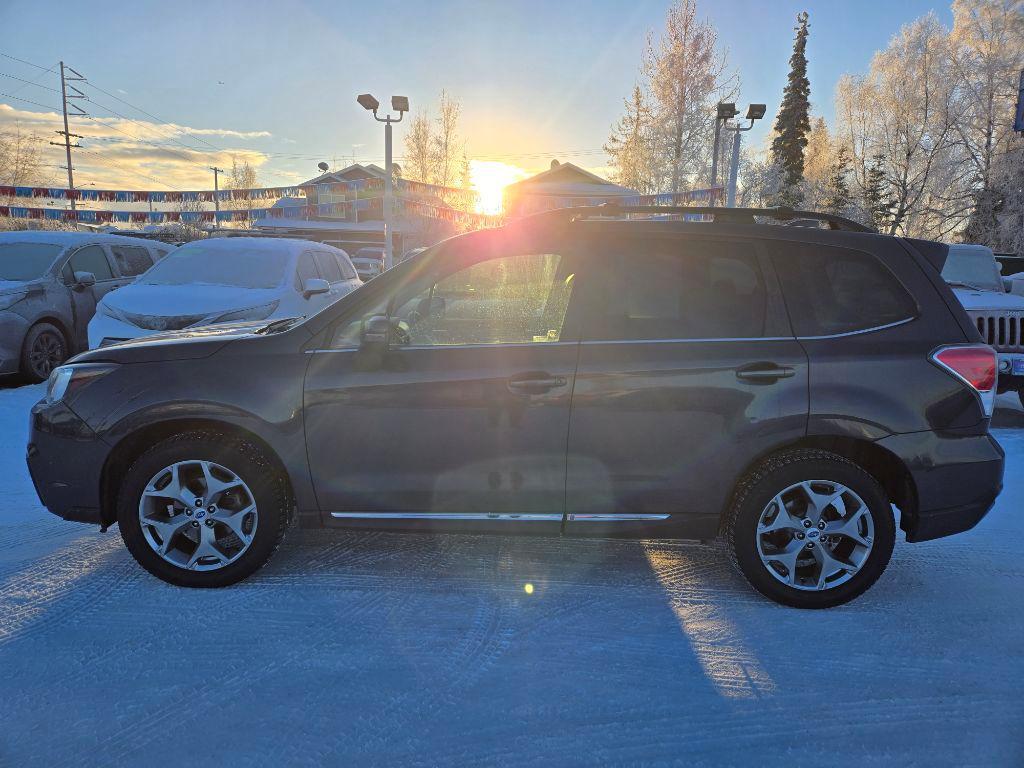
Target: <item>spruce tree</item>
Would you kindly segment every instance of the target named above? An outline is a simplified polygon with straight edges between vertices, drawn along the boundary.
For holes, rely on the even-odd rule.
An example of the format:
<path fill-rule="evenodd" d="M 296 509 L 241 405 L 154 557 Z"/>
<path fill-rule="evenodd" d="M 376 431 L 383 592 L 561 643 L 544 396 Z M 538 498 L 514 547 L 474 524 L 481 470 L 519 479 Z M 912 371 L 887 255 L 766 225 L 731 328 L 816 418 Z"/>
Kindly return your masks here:
<path fill-rule="evenodd" d="M 797 17 L 796 35 L 793 52 L 790 61 L 790 71 L 775 125 L 776 134 L 771 149 L 773 162 L 783 171 L 784 188 L 780 194 L 780 203 L 797 204 L 802 197 L 799 186 L 803 179 L 804 161 L 804 150 L 807 144 L 807 135 L 810 131 L 809 108 L 810 85 L 807 76 L 806 46 L 809 28 L 807 12 L 800 12 Z"/>
<path fill-rule="evenodd" d="M 825 212 L 837 215 L 843 215 L 851 204 L 851 196 L 848 181 L 848 175 L 850 171 L 850 160 L 848 152 L 845 146 L 840 146 L 829 170 L 829 176 L 827 184 L 827 196 L 824 202 Z"/>
<path fill-rule="evenodd" d="M 877 153 L 872 158 L 867 170 L 864 194 L 864 206 L 870 222 L 879 232 L 884 232 L 888 226 L 891 213 L 891 204 L 887 193 L 885 173 L 882 166 L 883 156 Z"/>

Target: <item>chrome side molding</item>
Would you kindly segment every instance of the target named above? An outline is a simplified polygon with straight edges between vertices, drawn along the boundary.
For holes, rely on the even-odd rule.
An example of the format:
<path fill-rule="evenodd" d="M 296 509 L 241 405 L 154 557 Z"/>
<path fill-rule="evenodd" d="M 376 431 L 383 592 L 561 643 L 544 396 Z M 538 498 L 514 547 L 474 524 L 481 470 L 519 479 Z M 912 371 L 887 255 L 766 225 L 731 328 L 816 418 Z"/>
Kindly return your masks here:
<path fill-rule="evenodd" d="M 331 517 L 339 519 L 415 520 L 467 520 L 478 521 L 495 520 L 500 521 L 559 522 L 563 521 L 563 515 L 555 513 L 458 513 L 436 512 L 330 512 Z M 565 520 L 571 522 L 619 522 L 664 520 L 670 518 L 669 514 L 613 513 L 575 513 L 565 516 Z"/>

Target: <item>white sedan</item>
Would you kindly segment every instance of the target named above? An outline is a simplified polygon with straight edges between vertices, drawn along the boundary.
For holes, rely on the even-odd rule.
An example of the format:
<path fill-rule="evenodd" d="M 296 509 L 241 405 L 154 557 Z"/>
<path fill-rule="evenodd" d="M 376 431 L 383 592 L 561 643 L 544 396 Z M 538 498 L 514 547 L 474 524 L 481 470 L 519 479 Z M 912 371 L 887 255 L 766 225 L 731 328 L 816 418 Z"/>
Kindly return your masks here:
<path fill-rule="evenodd" d="M 211 239 L 193 242 L 176 249 L 129 285 L 107 294 L 96 307 L 96 314 L 87 328 L 90 349 L 159 332 L 227 322 L 312 315 L 363 284 L 344 250 L 304 240 L 241 237 Z"/>

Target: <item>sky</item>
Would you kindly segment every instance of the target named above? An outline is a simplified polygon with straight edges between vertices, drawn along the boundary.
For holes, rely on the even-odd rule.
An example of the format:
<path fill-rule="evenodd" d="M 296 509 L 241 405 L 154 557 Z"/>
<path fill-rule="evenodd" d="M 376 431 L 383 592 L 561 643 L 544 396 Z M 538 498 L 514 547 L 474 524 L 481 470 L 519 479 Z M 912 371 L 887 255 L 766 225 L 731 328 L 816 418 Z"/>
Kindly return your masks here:
<path fill-rule="evenodd" d="M 0 0 L 0 130 L 15 122 L 39 134 L 59 129 L 58 120 L 59 76 L 47 70 L 62 59 L 88 78 L 89 118 L 72 119 L 72 132 L 85 136 L 75 162 L 81 185 L 146 189 L 211 188 L 210 165 L 230 165 L 232 155 L 256 164 L 262 184 L 292 184 L 316 175 L 319 160 L 341 167 L 351 160 L 383 163 L 383 129 L 355 103 L 356 94 L 370 91 L 385 105 L 392 94 L 408 95 L 413 110 L 435 111 L 442 88 L 463 105 L 461 128 L 470 158 L 500 161 L 530 172 L 545 169 L 554 158 L 604 173 L 607 160 L 601 149 L 637 77 L 646 36 L 661 30 L 670 0 L 577 0 L 501 2 L 459 0 L 347 2 L 121 2 L 99 0 L 75 7 Z M 932 10 L 947 24 L 951 23 L 950 3 L 931 0 L 717 0 L 699 0 L 699 13 L 713 22 L 742 85 L 738 103 L 766 102 L 768 117 L 746 137 L 762 143 L 785 87 L 796 13 L 810 12 L 809 73 L 813 111 L 831 119 L 834 84 L 843 73 L 865 72 L 874 51 L 884 47 L 900 26 Z M 48 157 L 49 183 L 60 183 L 62 151 L 54 147 Z M 396 161 L 401 163 L 404 123 L 395 127 Z"/>

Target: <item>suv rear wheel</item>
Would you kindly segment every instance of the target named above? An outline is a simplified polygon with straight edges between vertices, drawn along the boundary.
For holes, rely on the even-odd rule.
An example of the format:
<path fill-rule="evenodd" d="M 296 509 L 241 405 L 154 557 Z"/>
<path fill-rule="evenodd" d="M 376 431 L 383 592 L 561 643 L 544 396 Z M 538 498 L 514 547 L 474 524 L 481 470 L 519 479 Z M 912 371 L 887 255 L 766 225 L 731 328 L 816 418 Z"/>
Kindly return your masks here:
<path fill-rule="evenodd" d="M 895 522 L 889 502 L 877 480 L 853 462 L 837 455 L 818 450 L 793 450 L 767 459 L 740 482 L 723 528 L 735 564 L 755 589 L 777 602 L 800 608 L 826 608 L 846 603 L 863 593 L 876 581 L 888 564 L 895 541 Z"/>
<path fill-rule="evenodd" d="M 172 584 L 191 587 L 217 587 L 230 585 L 244 579 L 265 564 L 281 542 L 287 523 L 290 507 L 285 483 L 261 451 L 250 443 L 223 435 L 193 431 L 164 440 L 140 456 L 130 467 L 120 489 L 118 501 L 118 523 L 123 540 L 134 558 L 150 573 Z"/>

